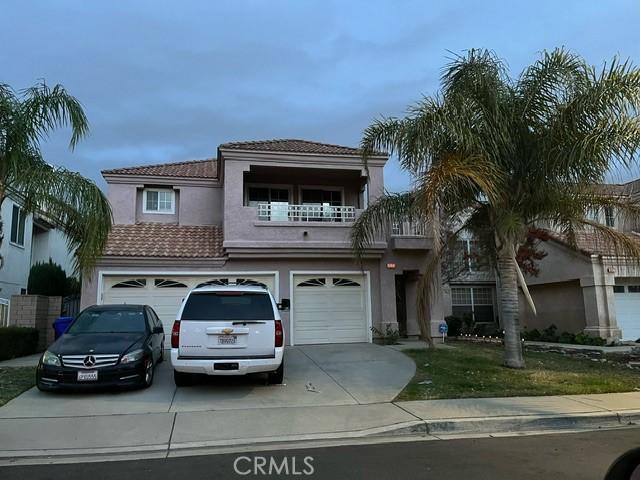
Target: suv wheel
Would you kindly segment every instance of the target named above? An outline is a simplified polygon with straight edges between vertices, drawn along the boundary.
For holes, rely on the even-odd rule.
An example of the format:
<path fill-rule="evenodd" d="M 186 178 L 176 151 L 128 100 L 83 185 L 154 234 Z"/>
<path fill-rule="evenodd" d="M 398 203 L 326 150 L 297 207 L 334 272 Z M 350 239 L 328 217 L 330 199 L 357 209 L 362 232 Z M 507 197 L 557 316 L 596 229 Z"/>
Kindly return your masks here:
<path fill-rule="evenodd" d="M 180 372 L 174 370 L 174 382 L 177 387 L 179 387 L 188 386 L 192 384 L 192 375 L 188 373 Z"/>
<path fill-rule="evenodd" d="M 268 383 L 271 384 L 282 384 L 284 376 L 284 359 L 278 368 L 278 369 L 273 372 L 268 373 Z"/>

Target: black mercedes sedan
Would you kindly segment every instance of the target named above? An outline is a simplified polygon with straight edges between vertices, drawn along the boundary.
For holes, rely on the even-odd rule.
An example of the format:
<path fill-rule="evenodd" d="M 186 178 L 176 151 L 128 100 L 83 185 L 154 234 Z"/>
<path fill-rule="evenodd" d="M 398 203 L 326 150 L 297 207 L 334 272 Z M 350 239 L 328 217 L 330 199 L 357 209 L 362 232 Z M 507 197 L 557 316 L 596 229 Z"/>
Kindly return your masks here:
<path fill-rule="evenodd" d="M 52 344 L 44 353 L 39 362 L 36 375 L 37 387 L 41 390 L 55 390 L 67 388 L 106 387 L 137 387 L 146 388 L 152 385 L 155 365 L 163 360 L 164 333 L 162 325 L 157 315 L 151 307 L 143 305 L 130 305 L 96 305 L 83 310 L 71 324 L 65 333 Z"/>

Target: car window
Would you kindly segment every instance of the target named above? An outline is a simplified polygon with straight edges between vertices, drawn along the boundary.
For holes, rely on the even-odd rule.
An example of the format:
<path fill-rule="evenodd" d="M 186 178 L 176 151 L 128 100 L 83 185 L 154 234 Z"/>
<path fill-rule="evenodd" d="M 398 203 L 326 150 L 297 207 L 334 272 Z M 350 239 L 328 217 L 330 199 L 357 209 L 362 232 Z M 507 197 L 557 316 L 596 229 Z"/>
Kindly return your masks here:
<path fill-rule="evenodd" d="M 151 317 L 153 321 L 154 326 L 157 327 L 162 326 L 162 324 L 160 320 L 155 311 L 151 308 L 149 308 L 149 311 L 151 315 Z"/>
<path fill-rule="evenodd" d="M 142 311 L 124 310 L 93 310 L 82 312 L 69 328 L 68 333 L 76 334 L 89 333 L 140 333 L 146 331 L 145 319 Z"/>
<path fill-rule="evenodd" d="M 190 294 L 186 302 L 182 314 L 181 320 L 274 320 L 274 315 L 272 303 L 269 295 L 264 293 L 242 292 L 207 292 Z"/>
<path fill-rule="evenodd" d="M 155 325 L 155 322 L 152 314 L 150 310 L 151 309 L 147 307 L 146 309 L 145 307 L 146 316 L 146 320 L 149 332 L 150 331 L 152 331 Z"/>

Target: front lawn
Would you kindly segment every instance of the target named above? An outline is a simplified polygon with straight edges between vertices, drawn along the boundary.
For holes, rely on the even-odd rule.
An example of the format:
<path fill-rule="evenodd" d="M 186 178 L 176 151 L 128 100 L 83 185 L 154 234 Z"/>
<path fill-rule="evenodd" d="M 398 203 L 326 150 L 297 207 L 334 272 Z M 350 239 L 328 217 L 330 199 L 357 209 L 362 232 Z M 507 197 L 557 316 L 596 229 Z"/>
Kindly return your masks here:
<path fill-rule="evenodd" d="M 35 385 L 35 367 L 0 367 L 0 406 L 4 405 L 7 402 Z"/>
<path fill-rule="evenodd" d="M 416 375 L 395 400 L 413 400 L 458 398 L 588 394 L 633 391 L 640 388 L 640 373 L 622 366 L 605 362 L 571 358 L 555 353 L 525 352 L 526 370 L 509 369 L 502 366 L 503 351 L 501 346 L 455 342 L 455 348 L 445 349 L 424 349 L 403 351 L 416 362 Z"/>

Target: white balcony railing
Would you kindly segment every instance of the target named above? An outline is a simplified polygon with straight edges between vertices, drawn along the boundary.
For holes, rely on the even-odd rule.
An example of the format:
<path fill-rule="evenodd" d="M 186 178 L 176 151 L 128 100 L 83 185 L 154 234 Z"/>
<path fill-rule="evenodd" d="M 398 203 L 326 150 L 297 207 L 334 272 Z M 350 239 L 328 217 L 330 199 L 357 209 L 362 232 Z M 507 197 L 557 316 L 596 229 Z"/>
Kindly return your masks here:
<path fill-rule="evenodd" d="M 294 205 L 283 202 L 272 202 L 257 204 L 258 214 L 258 219 L 262 221 L 303 222 L 331 222 L 335 223 L 346 222 L 353 222 L 355 219 L 356 208 L 351 206 L 307 205 Z"/>
<path fill-rule="evenodd" d="M 426 229 L 424 223 L 412 221 L 404 221 L 400 222 L 392 222 L 392 236 L 399 237 L 407 237 L 426 236 Z"/>

